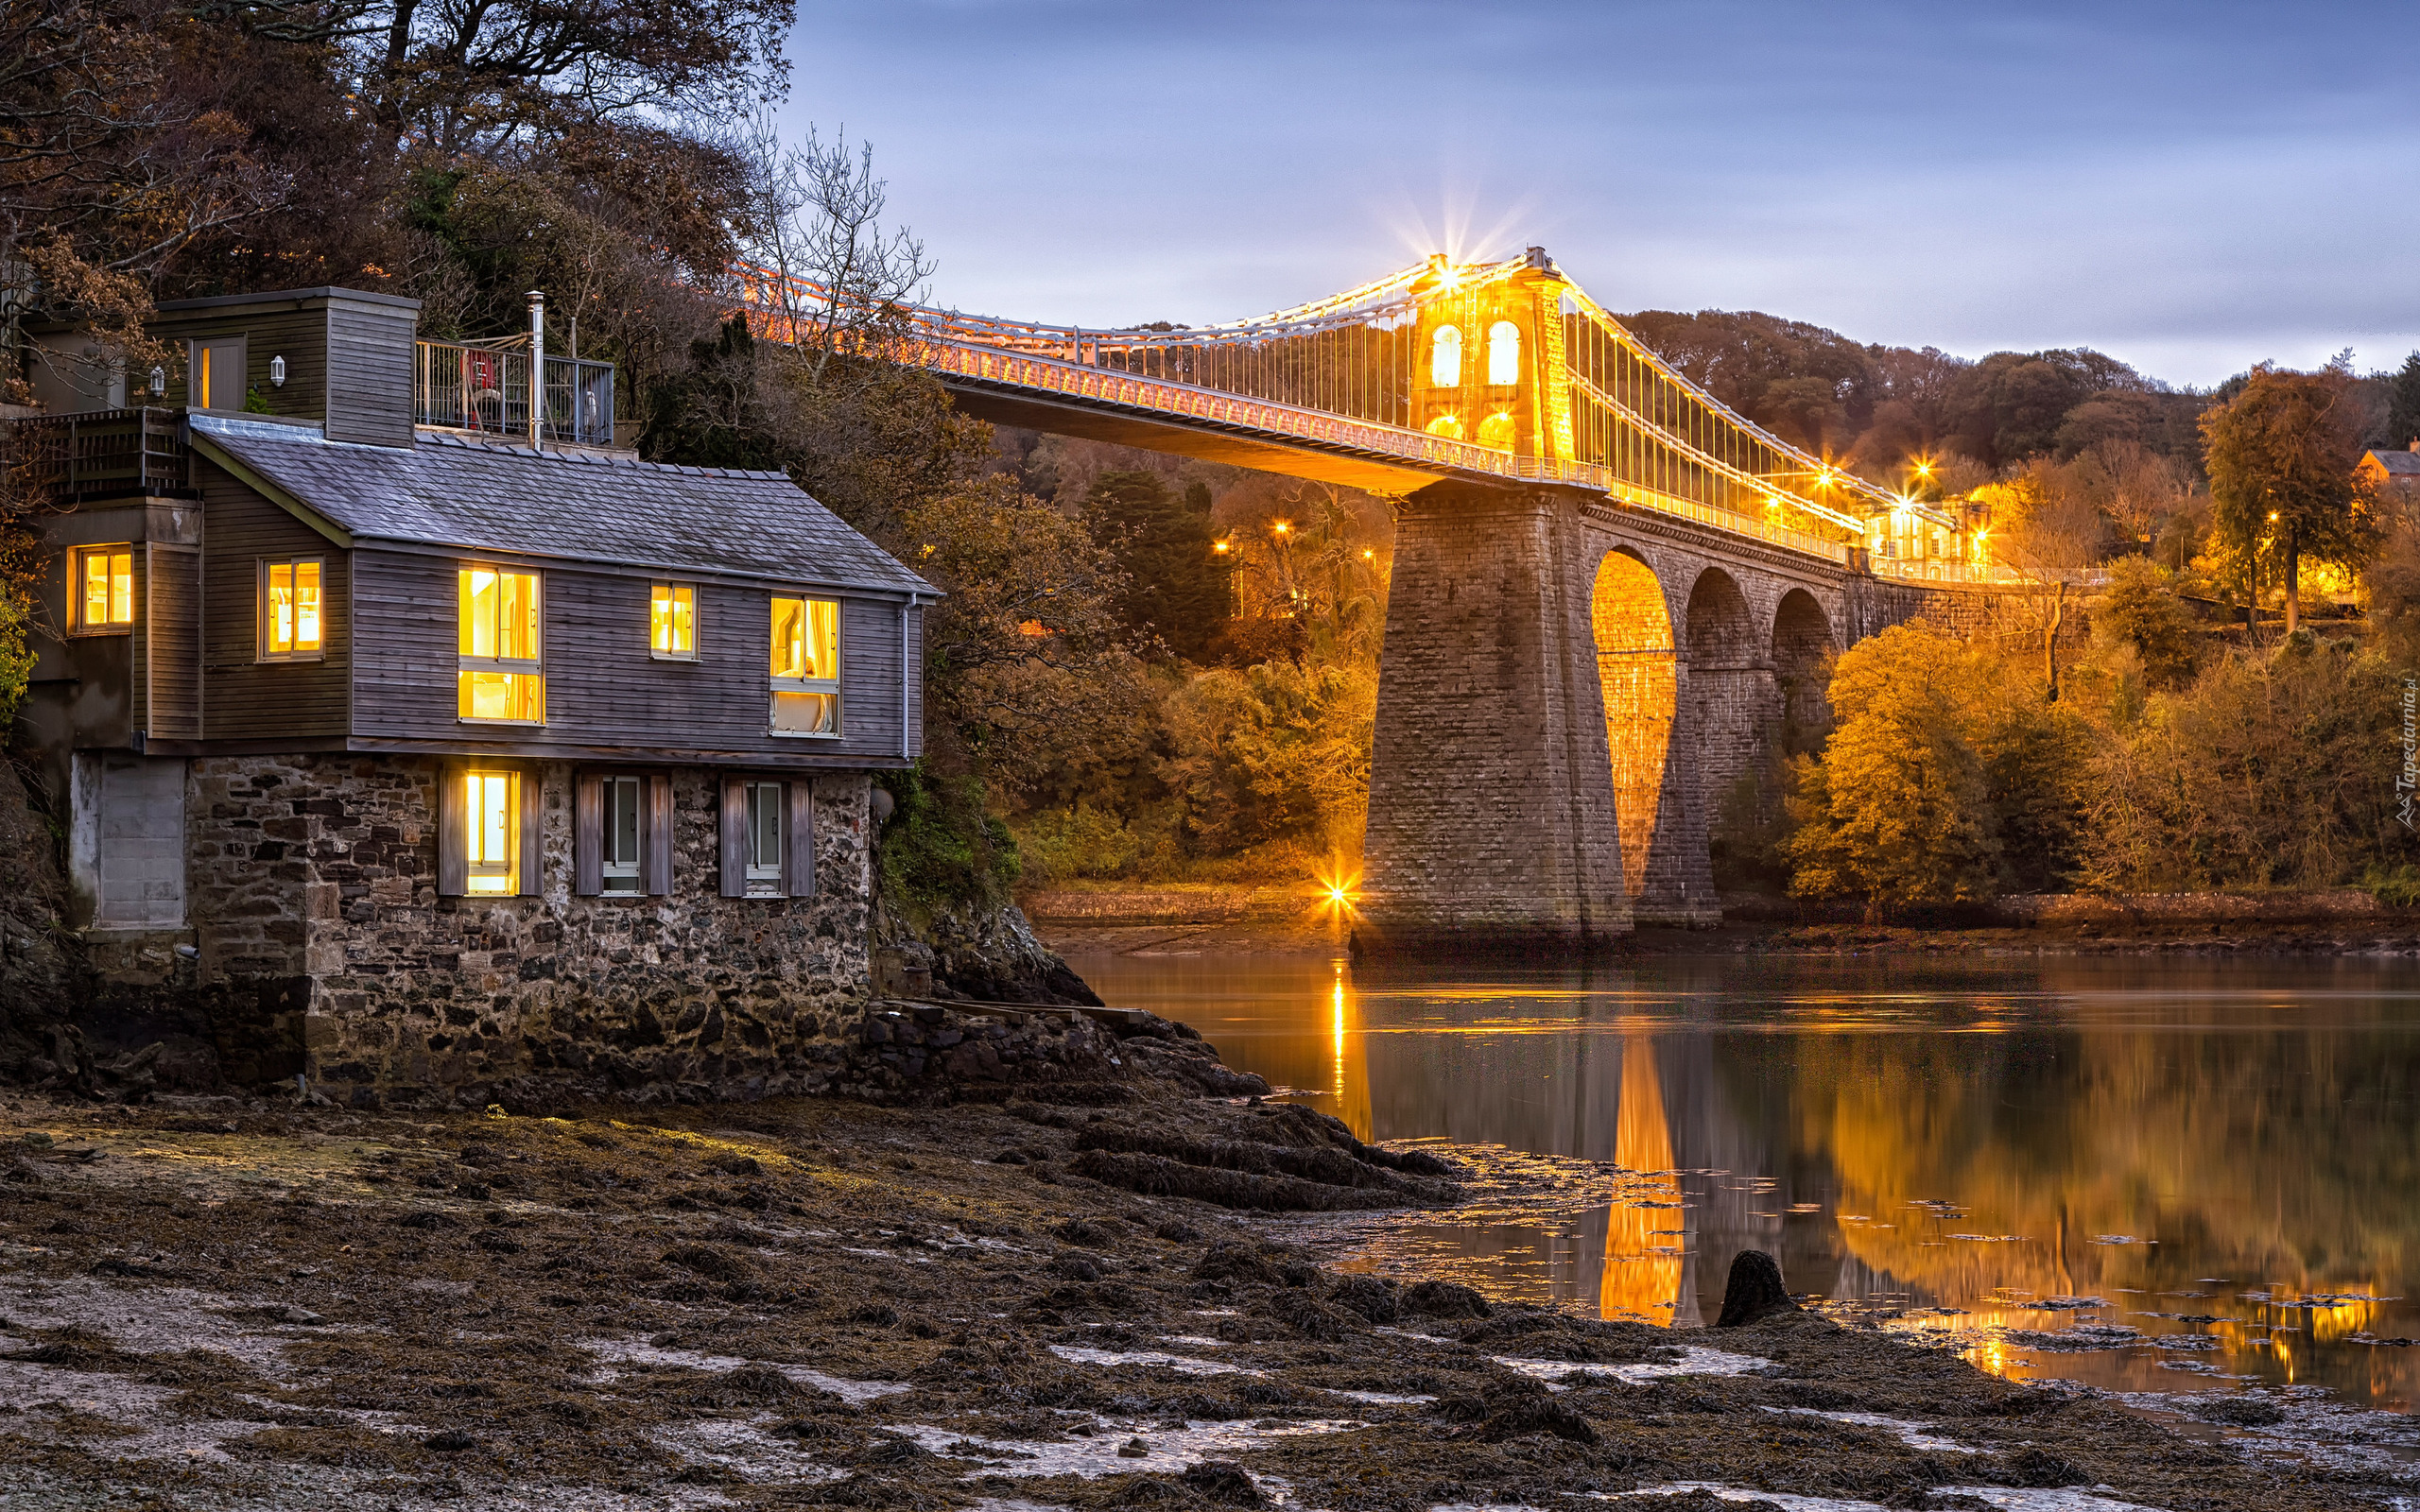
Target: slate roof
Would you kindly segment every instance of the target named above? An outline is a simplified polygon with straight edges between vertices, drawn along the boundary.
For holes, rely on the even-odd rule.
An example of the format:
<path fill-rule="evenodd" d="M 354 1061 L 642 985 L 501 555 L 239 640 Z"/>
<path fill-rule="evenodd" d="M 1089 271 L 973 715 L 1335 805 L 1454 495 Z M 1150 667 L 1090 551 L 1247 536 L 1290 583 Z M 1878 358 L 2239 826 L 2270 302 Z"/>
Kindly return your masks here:
<path fill-rule="evenodd" d="M 575 452 L 547 452 L 423 432 L 410 450 L 329 441 L 314 427 L 198 414 L 189 418 L 195 442 L 233 462 L 356 539 L 672 570 L 708 571 L 812 586 L 934 595 L 937 591 L 778 472 L 673 466 Z"/>
<path fill-rule="evenodd" d="M 2398 479 L 2409 478 L 2420 480 L 2420 452 L 2379 449 L 2370 453 L 2391 478 Z"/>

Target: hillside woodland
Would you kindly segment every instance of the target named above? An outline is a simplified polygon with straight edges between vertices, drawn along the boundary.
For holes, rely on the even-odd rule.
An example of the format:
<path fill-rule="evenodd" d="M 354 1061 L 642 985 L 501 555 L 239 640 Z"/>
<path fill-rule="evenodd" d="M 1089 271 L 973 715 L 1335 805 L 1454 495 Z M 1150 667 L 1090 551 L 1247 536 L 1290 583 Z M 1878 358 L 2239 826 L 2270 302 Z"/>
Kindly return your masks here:
<path fill-rule="evenodd" d="M 35 321 L 86 322 L 128 363 L 164 361 L 141 329 L 161 300 L 334 283 L 414 296 L 432 336 L 508 335 L 535 287 L 579 354 L 620 366 L 624 429 L 655 460 L 780 469 L 947 592 L 928 625 L 928 757 L 899 780 L 880 854 L 885 902 L 903 917 L 996 903 L 1024 880 L 1351 876 L 1357 858 L 1392 540 L 1387 503 L 1354 491 L 973 422 L 927 377 L 886 362 L 901 302 L 924 297 L 936 264 L 893 216 L 870 147 L 838 137 L 783 141 L 767 112 L 789 91 L 790 0 L 423 7 L 365 0 L 0 0 L 0 401 L 29 400 Z M 2411 832 L 2391 811 L 2401 673 L 2420 620 L 2420 547 L 2395 504 L 2350 486 L 2360 449 L 2420 436 L 2420 353 L 2393 373 L 2252 371 L 2207 394 L 2175 389 L 2093 351 L 1952 354 L 1878 346 L 1763 313 L 1639 311 L 1628 322 L 1713 393 L 1763 425 L 1874 477 L 1986 507 L 2000 550 L 2047 573 L 2117 565 L 2084 652 L 2054 681 L 2033 635 L 1966 644 L 1910 628 L 1843 657 L 1833 727 L 1774 744 L 1801 753 L 1725 801 L 1722 849 L 1730 882 L 1892 902 L 2018 886 L 2282 885 L 2403 875 Z M 831 283 L 846 301 L 784 311 L 799 340 L 773 346 L 727 318 L 735 258 Z M 0 493 L 0 699 L 11 704 L 26 672 L 26 497 Z M 1902 670 L 1955 664 L 1960 696 L 1907 704 Z M 2245 605 L 2288 606 L 2314 611 L 2290 636 Z M 1875 862 L 1916 834 L 1923 862 Z"/>

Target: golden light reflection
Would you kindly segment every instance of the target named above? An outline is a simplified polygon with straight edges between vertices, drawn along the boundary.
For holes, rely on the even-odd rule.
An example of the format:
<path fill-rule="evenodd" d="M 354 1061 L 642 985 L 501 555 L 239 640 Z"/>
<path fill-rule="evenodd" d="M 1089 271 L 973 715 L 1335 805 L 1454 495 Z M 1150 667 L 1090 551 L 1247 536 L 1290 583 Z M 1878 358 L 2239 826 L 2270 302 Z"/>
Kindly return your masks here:
<path fill-rule="evenodd" d="M 1684 1236 L 1669 1231 L 1686 1228 L 1681 1190 L 1674 1165 L 1673 1147 L 1651 1036 L 1628 1034 L 1622 1040 L 1622 1063 L 1616 1128 L 1616 1162 L 1627 1172 L 1648 1176 L 1649 1179 L 1628 1178 L 1610 1210 L 1599 1299 L 1600 1317 L 1670 1323 L 1679 1302 L 1683 1275 Z"/>

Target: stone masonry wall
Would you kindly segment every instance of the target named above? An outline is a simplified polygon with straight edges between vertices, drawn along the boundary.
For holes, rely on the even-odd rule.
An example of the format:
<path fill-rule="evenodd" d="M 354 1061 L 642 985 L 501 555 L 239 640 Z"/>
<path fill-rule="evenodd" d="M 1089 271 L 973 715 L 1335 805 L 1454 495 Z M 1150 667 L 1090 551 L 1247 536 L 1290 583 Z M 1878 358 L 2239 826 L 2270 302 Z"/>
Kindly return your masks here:
<path fill-rule="evenodd" d="M 1398 520 L 1374 734 L 1358 944 L 1374 951 L 1579 946 L 1626 933 L 1630 925 L 1588 609 L 1594 560 L 1581 562 L 1572 504 L 1552 493 L 1436 484 L 1404 502 Z"/>
<path fill-rule="evenodd" d="M 254 1081 L 302 1072 L 326 1091 L 412 1101 L 478 1101 L 495 1087 L 525 1077 L 603 1091 L 683 1089 L 726 1096 L 823 1091 L 840 1072 L 870 994 L 868 779 L 858 773 L 818 777 L 815 818 L 819 894 L 808 901 L 718 896 L 717 774 L 697 768 L 674 769 L 674 892 L 666 898 L 573 897 L 571 766 L 540 763 L 544 895 L 510 899 L 438 897 L 434 758 L 299 756 L 204 758 L 192 764 L 190 896 L 201 991 L 215 1011 L 227 1074 Z"/>

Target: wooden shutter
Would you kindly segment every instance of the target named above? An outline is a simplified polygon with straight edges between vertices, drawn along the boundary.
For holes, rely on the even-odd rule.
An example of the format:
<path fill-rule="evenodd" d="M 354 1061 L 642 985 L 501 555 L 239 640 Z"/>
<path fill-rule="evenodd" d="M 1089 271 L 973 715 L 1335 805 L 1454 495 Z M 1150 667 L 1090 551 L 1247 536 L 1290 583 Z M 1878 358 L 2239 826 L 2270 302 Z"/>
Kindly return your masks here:
<path fill-rule="evenodd" d="M 458 762 L 440 762 L 438 773 L 438 891 L 441 896 L 459 897 L 467 895 L 467 796 L 465 786 L 465 767 Z"/>
<path fill-rule="evenodd" d="M 800 777 L 786 783 L 786 823 L 784 838 L 784 889 L 790 898 L 811 898 L 815 895 L 816 865 L 813 829 L 813 780 Z"/>
<path fill-rule="evenodd" d="M 579 896 L 597 896 L 603 894 L 603 833 L 602 775 L 583 772 L 575 777 L 575 893 Z"/>
<path fill-rule="evenodd" d="M 647 892 L 652 896 L 668 896 L 672 890 L 673 856 L 673 809 L 671 786 L 668 775 L 653 774 L 646 779 L 647 804 L 646 820 L 642 837 L 642 866 Z"/>
<path fill-rule="evenodd" d="M 524 771 L 520 779 L 520 821 L 519 894 L 526 897 L 542 896 L 544 890 L 542 872 L 541 815 L 543 785 L 540 770 L 532 767 Z"/>
<path fill-rule="evenodd" d="M 720 799 L 719 850 L 720 893 L 726 897 L 743 897 L 747 894 L 748 827 L 745 785 L 739 778 L 726 777 L 721 781 Z"/>

